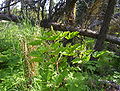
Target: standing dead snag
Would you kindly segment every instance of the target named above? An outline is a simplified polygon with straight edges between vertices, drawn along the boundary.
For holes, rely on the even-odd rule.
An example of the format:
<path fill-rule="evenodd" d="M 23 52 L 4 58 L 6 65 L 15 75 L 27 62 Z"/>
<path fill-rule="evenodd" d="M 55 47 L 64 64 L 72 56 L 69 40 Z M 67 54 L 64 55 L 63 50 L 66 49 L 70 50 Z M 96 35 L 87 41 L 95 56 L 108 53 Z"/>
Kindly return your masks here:
<path fill-rule="evenodd" d="M 116 0 L 109 0 L 107 8 L 105 14 L 104 18 L 100 31 L 97 39 L 96 42 L 94 49 L 96 51 L 102 51 L 103 49 L 104 42 L 107 36 L 107 33 L 109 29 L 109 25 L 111 20 L 112 14 L 114 13 L 114 9 L 116 2 Z M 96 58 L 92 57 L 91 56 L 91 60 L 96 60 Z"/>
<path fill-rule="evenodd" d="M 38 62 L 31 62 L 31 59 L 33 59 L 33 57 L 29 56 L 29 53 L 37 48 L 34 46 L 32 46 L 28 45 L 26 40 L 22 39 L 21 41 L 21 45 L 23 53 L 24 59 L 24 71 L 25 77 L 28 81 L 26 84 L 28 89 L 29 87 L 30 89 L 30 85 L 32 85 L 32 78 L 37 75 L 37 70 Z"/>

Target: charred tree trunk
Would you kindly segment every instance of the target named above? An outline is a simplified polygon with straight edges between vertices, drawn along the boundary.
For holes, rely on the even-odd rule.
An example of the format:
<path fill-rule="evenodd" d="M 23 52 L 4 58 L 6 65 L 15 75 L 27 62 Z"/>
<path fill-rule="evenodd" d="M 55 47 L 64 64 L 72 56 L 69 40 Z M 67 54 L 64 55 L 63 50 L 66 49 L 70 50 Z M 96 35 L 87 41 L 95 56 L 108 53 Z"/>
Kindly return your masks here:
<path fill-rule="evenodd" d="M 40 21 L 40 2 L 38 2 L 37 5 L 37 18 L 39 24 Z"/>
<path fill-rule="evenodd" d="M 41 9 L 42 7 L 41 15 L 43 21 L 44 18 L 44 8 L 47 0 L 44 0 L 41 4 Z"/>
<path fill-rule="evenodd" d="M 66 16 L 65 16 L 67 20 L 67 22 L 70 26 L 71 25 L 75 24 L 76 10 L 76 4 L 77 0 L 67 0 L 66 3 L 67 6 L 65 7 L 67 8 L 66 12 Z"/>
<path fill-rule="evenodd" d="M 106 38 L 108 30 L 109 30 L 109 26 L 112 15 L 114 12 L 114 7 L 116 3 L 116 0 L 109 0 L 107 8 L 105 14 L 104 18 L 100 31 L 97 39 L 96 42 L 94 49 L 96 51 L 102 51 L 104 48 L 104 42 Z M 91 57 L 90 61 L 91 60 L 97 60 L 98 58 Z"/>
<path fill-rule="evenodd" d="M 12 0 L 6 0 L 5 5 L 6 9 L 5 7 L 4 12 L 10 15 L 10 4 Z"/>
<path fill-rule="evenodd" d="M 50 0 L 49 3 L 49 20 L 51 17 L 52 13 L 53 1 L 54 0 Z"/>

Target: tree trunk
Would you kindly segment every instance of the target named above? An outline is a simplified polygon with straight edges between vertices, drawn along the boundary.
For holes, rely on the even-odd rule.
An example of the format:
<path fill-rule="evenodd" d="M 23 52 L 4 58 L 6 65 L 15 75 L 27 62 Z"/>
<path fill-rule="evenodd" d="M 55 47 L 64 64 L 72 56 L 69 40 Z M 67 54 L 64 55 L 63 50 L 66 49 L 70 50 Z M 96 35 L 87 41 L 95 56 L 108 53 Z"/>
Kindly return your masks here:
<path fill-rule="evenodd" d="M 116 3 L 116 0 L 109 0 L 107 8 L 105 14 L 104 18 L 100 31 L 97 39 L 96 42 L 94 49 L 96 51 L 102 51 L 104 48 L 104 42 L 106 38 L 108 30 L 109 30 L 109 26 L 111 18 L 114 12 L 114 7 Z M 97 60 L 97 58 L 91 57 L 91 60 Z"/>
<path fill-rule="evenodd" d="M 41 9 L 42 7 L 41 15 L 43 21 L 44 18 L 44 8 L 47 1 L 48 0 L 44 0 L 41 4 Z"/>
<path fill-rule="evenodd" d="M 66 0 L 66 7 L 65 16 L 65 20 L 67 25 L 71 25 L 75 24 L 75 20 L 76 12 L 76 1 L 78 0 Z"/>
<path fill-rule="evenodd" d="M 5 5 L 6 9 L 5 7 L 4 12 L 10 15 L 10 4 L 12 0 L 6 0 Z"/>
<path fill-rule="evenodd" d="M 54 4 L 53 0 L 50 0 L 49 3 L 49 20 L 51 18 L 53 5 Z"/>

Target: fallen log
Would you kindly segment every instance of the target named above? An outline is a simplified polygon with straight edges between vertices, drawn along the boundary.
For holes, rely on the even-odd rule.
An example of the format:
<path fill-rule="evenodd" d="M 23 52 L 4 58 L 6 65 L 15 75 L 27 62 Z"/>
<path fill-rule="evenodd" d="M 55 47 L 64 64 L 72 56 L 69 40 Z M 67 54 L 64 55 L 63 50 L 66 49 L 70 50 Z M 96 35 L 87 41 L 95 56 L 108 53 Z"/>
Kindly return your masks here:
<path fill-rule="evenodd" d="M 75 32 L 75 31 L 79 32 L 79 36 L 80 35 L 93 38 L 96 39 L 98 38 L 99 33 L 98 32 L 87 29 L 88 30 L 84 29 L 80 29 L 79 27 L 75 27 L 67 26 L 55 23 L 50 23 L 52 24 L 48 24 L 48 26 L 46 25 L 47 26 L 43 26 L 47 28 L 51 26 L 49 25 L 53 26 L 54 31 L 55 30 L 62 31 L 66 31 Z M 105 41 L 111 42 L 111 43 L 115 44 L 120 45 L 120 37 L 116 37 L 111 35 L 107 35 Z"/>
<path fill-rule="evenodd" d="M 79 27 L 68 26 L 56 23 L 50 23 L 46 21 L 42 21 L 40 25 L 42 27 L 46 28 L 50 28 L 52 25 L 54 30 L 63 31 L 68 31 L 72 32 L 76 31 L 79 32 L 79 36 L 80 35 L 92 38 L 97 39 L 99 34 L 98 32 L 87 29 L 88 30 L 84 29 L 80 29 Z M 0 14 L 0 19 L 3 20 L 11 21 L 16 22 L 21 22 L 19 21 L 23 19 L 22 18 L 18 16 L 5 14 L 1 13 Z M 111 43 L 115 44 L 120 45 L 120 37 L 116 37 L 111 35 L 107 35 L 105 41 L 111 42 Z"/>
<path fill-rule="evenodd" d="M 111 81 L 103 80 L 99 80 L 98 83 L 99 83 L 99 87 L 100 87 L 105 89 L 105 91 L 120 91 L 120 85 L 115 82 Z"/>

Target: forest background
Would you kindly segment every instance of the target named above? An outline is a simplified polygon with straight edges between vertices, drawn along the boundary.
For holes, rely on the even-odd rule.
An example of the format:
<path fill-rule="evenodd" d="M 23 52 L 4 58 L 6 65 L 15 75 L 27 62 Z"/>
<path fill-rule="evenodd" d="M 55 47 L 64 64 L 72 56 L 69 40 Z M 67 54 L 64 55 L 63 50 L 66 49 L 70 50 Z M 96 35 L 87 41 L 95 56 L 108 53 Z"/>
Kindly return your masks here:
<path fill-rule="evenodd" d="M 2 0 L 0 6 L 0 91 L 120 91 L 120 44 L 120 0 L 56 0 L 58 1 L 50 0 Z"/>

